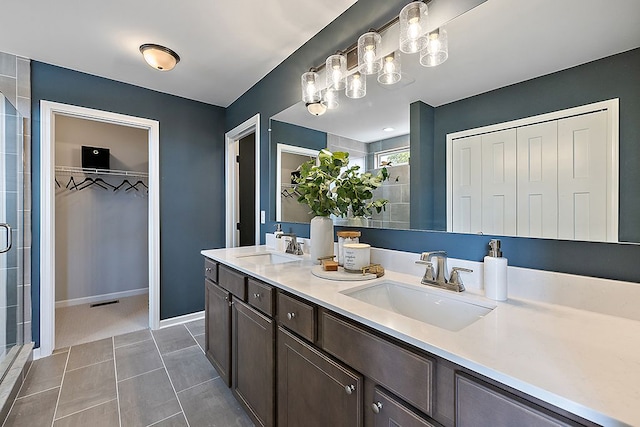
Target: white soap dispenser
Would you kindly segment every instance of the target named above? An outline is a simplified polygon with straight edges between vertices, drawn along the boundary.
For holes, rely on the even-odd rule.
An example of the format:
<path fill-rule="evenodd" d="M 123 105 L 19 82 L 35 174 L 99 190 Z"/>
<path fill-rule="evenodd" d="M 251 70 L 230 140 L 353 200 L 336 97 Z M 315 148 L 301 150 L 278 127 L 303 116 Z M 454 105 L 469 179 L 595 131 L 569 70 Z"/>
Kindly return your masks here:
<path fill-rule="evenodd" d="M 278 251 L 284 251 L 285 247 L 285 242 L 283 238 L 281 237 L 284 233 L 282 229 L 281 223 L 277 223 L 276 225 L 276 229 L 274 233 L 275 237 L 276 237 L 275 244 L 275 249 Z"/>
<path fill-rule="evenodd" d="M 503 301 L 507 300 L 507 270 L 508 262 L 507 258 L 502 257 L 501 244 L 500 239 L 492 239 L 489 243 L 490 250 L 488 255 L 484 257 L 484 279 L 485 297 L 499 301 Z"/>

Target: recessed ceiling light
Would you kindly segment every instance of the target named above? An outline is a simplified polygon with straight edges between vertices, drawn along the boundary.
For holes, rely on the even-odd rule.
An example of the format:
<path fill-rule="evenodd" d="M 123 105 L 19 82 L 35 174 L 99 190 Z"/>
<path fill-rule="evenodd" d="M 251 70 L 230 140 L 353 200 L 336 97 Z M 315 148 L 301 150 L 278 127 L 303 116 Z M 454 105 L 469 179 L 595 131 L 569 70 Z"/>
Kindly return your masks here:
<path fill-rule="evenodd" d="M 174 68 L 176 64 L 180 61 L 180 58 L 176 52 L 166 47 L 155 44 L 143 44 L 139 48 L 146 62 L 152 67 L 161 71 L 168 71 Z"/>
<path fill-rule="evenodd" d="M 394 131 L 394 128 L 392 127 L 386 127 L 382 129 L 383 131 L 388 132 Z"/>

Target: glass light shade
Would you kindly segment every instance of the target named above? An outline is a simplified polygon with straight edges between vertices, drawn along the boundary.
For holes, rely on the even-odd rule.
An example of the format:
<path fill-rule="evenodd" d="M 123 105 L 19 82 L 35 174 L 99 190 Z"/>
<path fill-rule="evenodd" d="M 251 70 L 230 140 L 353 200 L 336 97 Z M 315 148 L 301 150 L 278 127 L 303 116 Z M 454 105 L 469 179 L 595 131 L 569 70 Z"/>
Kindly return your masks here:
<path fill-rule="evenodd" d="M 442 27 L 428 34 L 428 45 L 420 54 L 420 62 L 423 66 L 432 67 L 439 65 L 446 61 L 448 57 L 448 42 L 447 31 Z"/>
<path fill-rule="evenodd" d="M 325 66 L 326 78 L 326 86 L 335 90 L 341 90 L 345 88 L 345 79 L 347 71 L 347 60 L 345 56 L 340 54 L 332 55 L 327 58 Z"/>
<path fill-rule="evenodd" d="M 323 97 L 322 104 L 326 106 L 327 109 L 336 109 L 339 105 L 339 92 L 334 89 L 327 89 L 325 92 Z"/>
<path fill-rule="evenodd" d="M 302 74 L 301 81 L 302 101 L 306 103 L 319 103 L 321 99 L 317 84 L 318 80 L 318 73 L 311 71 Z"/>
<path fill-rule="evenodd" d="M 400 30 L 400 51 L 406 53 L 416 53 L 424 49 L 427 44 L 427 19 L 428 9 L 426 4 L 421 1 L 415 1 L 405 6 L 401 11 L 399 16 Z"/>
<path fill-rule="evenodd" d="M 309 112 L 313 115 L 318 116 L 322 115 L 326 112 L 327 108 L 326 106 L 319 102 L 312 102 L 314 103 L 309 103 L 306 105 Z"/>
<path fill-rule="evenodd" d="M 347 76 L 346 87 L 345 93 L 348 98 L 355 99 L 363 98 L 366 94 L 366 76 L 358 72 L 357 72 Z"/>
<path fill-rule="evenodd" d="M 180 57 L 172 50 L 163 46 L 154 44 L 142 44 L 139 49 L 148 65 L 160 71 L 169 71 L 174 68 L 176 64 L 180 61 Z"/>
<path fill-rule="evenodd" d="M 378 82 L 381 84 L 389 85 L 397 83 L 401 80 L 401 66 L 400 53 L 394 52 L 384 57 L 382 61 L 383 64 L 381 69 L 378 74 Z"/>
<path fill-rule="evenodd" d="M 381 43 L 381 36 L 375 32 L 369 32 L 360 36 L 358 40 L 358 68 L 361 74 L 369 75 L 378 73 L 382 66 L 381 58 L 377 58 L 378 53 Z"/>

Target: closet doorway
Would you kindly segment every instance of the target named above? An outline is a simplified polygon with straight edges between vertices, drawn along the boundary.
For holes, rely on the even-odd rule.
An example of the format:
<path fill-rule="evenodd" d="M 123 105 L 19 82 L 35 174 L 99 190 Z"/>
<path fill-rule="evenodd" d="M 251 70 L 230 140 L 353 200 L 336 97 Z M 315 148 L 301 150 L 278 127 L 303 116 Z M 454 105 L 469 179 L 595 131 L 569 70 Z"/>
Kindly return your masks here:
<path fill-rule="evenodd" d="M 156 121 L 67 105 L 41 101 L 41 230 L 42 234 L 41 261 L 41 343 L 39 357 L 47 356 L 55 349 L 149 327 L 156 330 L 159 326 L 159 218 L 158 163 L 159 125 Z"/>

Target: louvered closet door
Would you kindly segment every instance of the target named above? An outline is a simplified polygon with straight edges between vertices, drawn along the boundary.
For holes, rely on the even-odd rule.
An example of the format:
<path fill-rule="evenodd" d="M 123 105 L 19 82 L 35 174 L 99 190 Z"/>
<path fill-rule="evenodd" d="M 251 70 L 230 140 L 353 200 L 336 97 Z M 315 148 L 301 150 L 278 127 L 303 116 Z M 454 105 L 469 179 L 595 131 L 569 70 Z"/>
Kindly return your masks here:
<path fill-rule="evenodd" d="M 607 208 L 607 134 L 607 112 L 601 111 L 560 120 L 558 122 L 558 165 L 559 221 L 559 237 L 566 239 L 589 240 L 606 240 Z"/>
<path fill-rule="evenodd" d="M 482 182 L 480 178 L 482 174 L 481 153 L 481 135 L 457 139 L 452 142 L 453 171 L 452 182 L 452 231 L 463 233 L 479 233 L 482 229 Z"/>
<path fill-rule="evenodd" d="M 517 235 L 525 237 L 558 238 L 558 205 L 557 188 L 558 182 L 557 127 L 557 121 L 553 121 L 521 127 L 517 129 Z"/>
<path fill-rule="evenodd" d="M 493 132 L 482 136 L 482 230 L 484 234 L 505 235 L 515 235 L 517 230 L 516 215 L 516 129 L 508 129 L 503 131 Z"/>

